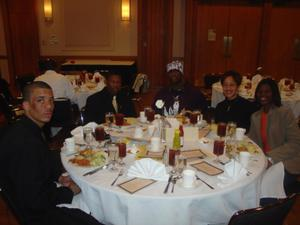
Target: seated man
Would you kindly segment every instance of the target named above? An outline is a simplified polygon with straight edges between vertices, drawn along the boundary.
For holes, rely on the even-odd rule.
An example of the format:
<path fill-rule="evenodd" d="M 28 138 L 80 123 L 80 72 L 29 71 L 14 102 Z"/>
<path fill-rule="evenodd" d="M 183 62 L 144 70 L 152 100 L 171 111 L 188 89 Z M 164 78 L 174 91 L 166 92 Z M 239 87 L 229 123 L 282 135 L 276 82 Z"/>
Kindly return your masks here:
<path fill-rule="evenodd" d="M 152 107 L 156 112 L 165 115 L 165 116 L 170 115 L 175 115 L 181 112 L 183 109 L 188 110 L 200 110 L 204 113 L 207 109 L 207 103 L 205 98 L 203 94 L 197 88 L 186 82 L 183 77 L 183 64 L 177 60 L 167 64 L 167 73 L 169 80 L 169 86 L 161 89 L 156 95 L 153 102 Z"/>
<path fill-rule="evenodd" d="M 45 74 L 39 75 L 41 76 L 36 77 L 35 81 L 41 81 L 45 82 L 52 88 L 54 96 L 54 98 L 66 98 L 70 99 L 71 103 L 75 101 L 75 91 L 71 83 L 64 75 L 60 74 L 55 71 L 57 68 L 57 64 L 55 60 L 51 59 L 44 59 L 39 61 L 39 70 Z"/>
<path fill-rule="evenodd" d="M 9 85 L 7 81 L 4 79 L 2 77 L 1 70 L 0 73 L 0 94 L 2 94 L 5 98 L 6 102 L 10 103 L 12 99 L 12 97 L 11 93 L 9 89 Z"/>
<path fill-rule="evenodd" d="M 90 122 L 92 121 L 98 123 L 103 123 L 105 120 L 105 114 L 108 112 L 121 113 L 128 117 L 132 117 L 136 116 L 134 105 L 131 99 L 127 90 L 121 88 L 122 81 L 120 75 L 114 74 L 110 74 L 107 78 L 107 86 L 102 90 L 88 97 L 85 110 L 85 121 Z"/>
<path fill-rule="evenodd" d="M 94 224 L 100 224 L 91 216 L 78 209 L 71 209 L 63 207 L 59 208 L 56 205 L 63 203 L 71 203 L 73 196 L 80 192 L 80 188 L 68 177 L 64 176 L 60 176 L 62 168 L 58 159 L 54 157 L 54 152 L 49 150 L 41 129 L 51 118 L 54 106 L 53 101 L 53 94 L 51 88 L 48 84 L 39 81 L 31 84 L 25 87 L 23 95 L 23 107 L 25 111 L 25 116 L 14 124 L 9 129 L 0 140 L 0 187 L 5 191 L 22 215 L 26 224 L 37 225 Z M 58 188 L 55 182 L 59 182 L 62 186 Z"/>

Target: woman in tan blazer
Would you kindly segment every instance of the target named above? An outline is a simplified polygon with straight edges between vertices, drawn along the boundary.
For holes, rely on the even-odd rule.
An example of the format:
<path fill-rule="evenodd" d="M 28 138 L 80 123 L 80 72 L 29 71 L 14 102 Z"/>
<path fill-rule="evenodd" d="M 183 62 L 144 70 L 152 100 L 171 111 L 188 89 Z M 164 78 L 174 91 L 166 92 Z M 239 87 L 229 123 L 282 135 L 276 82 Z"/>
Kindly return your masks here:
<path fill-rule="evenodd" d="M 297 125 L 296 119 L 290 109 L 283 106 L 282 107 L 280 93 L 277 84 L 274 80 L 268 78 L 262 80 L 258 85 L 255 92 L 255 99 L 261 106 L 260 110 L 252 114 L 250 129 L 248 136 L 260 146 L 268 157 L 271 163 L 283 162 L 285 169 L 284 187 L 286 191 L 295 184 L 297 176 L 300 172 L 300 130 Z"/>

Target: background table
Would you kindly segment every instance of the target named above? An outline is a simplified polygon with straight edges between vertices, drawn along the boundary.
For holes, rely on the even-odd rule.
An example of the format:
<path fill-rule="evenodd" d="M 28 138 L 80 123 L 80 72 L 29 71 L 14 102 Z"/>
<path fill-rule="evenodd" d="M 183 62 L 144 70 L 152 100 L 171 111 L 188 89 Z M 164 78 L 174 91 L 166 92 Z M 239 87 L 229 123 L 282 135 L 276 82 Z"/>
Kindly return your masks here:
<path fill-rule="evenodd" d="M 93 73 L 97 70 L 98 71 L 103 75 L 108 74 L 117 74 L 121 75 L 123 80 L 123 84 L 126 85 L 132 86 L 134 78 L 134 76 L 137 72 L 137 69 L 135 61 L 129 61 L 121 60 L 123 61 L 113 60 L 101 60 L 93 59 L 95 60 L 79 59 L 70 59 L 66 61 L 68 62 L 62 64 L 61 66 L 61 70 L 65 72 L 72 71 L 80 71 L 85 70 L 89 72 Z"/>
<path fill-rule="evenodd" d="M 159 225 L 206 224 L 227 223 L 233 213 L 239 210 L 258 206 L 260 191 L 260 183 L 261 175 L 265 168 L 266 162 L 264 155 L 262 153 L 255 155 L 255 160 L 251 160 L 248 169 L 253 174 L 241 178 L 229 185 L 224 187 L 217 184 L 221 181 L 215 176 L 209 176 L 197 171 L 197 174 L 215 188 L 213 191 L 201 182 L 196 188 L 188 189 L 181 187 L 177 183 L 174 193 L 162 194 L 167 182 L 159 181 L 133 194 L 128 193 L 116 185 L 112 187 L 110 184 L 117 175 L 118 172 L 113 172 L 106 170 L 102 170 L 91 176 L 82 176 L 82 174 L 91 169 L 77 167 L 68 162 L 68 158 L 62 153 L 61 155 L 63 164 L 72 177 L 81 187 L 84 198 L 94 217 L 105 224 L 126 225 L 124 224 L 137 225 Z M 190 143 L 184 148 L 200 147 L 207 152 L 212 150 L 212 143 L 206 144 L 201 143 Z M 128 165 L 132 164 L 134 160 L 134 155 L 128 153 L 125 161 Z M 129 177 L 124 176 L 118 179 L 117 184 L 130 179 Z"/>

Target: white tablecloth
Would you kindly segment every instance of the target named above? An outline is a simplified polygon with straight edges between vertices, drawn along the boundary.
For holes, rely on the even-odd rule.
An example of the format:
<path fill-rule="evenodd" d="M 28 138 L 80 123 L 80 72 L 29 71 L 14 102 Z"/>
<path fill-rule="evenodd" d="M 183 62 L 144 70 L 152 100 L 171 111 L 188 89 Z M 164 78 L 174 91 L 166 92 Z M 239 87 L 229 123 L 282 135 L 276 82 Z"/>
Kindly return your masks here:
<path fill-rule="evenodd" d="M 292 111 L 297 119 L 300 115 L 300 89 L 295 89 L 295 91 L 291 92 L 281 91 L 281 96 L 282 104 L 288 106 Z M 219 102 L 223 101 L 225 97 L 224 98 L 222 87 L 220 82 L 218 82 L 213 84 L 212 89 L 212 96 L 211 105 L 212 107 L 216 107 Z M 249 90 L 251 91 L 247 91 L 244 89 L 240 89 L 239 94 L 243 97 L 249 99 L 254 99 L 254 95 L 255 91 L 254 89 Z"/>
<path fill-rule="evenodd" d="M 175 187 L 175 192 L 166 194 L 162 193 L 167 183 L 162 181 L 158 181 L 151 185 L 131 195 L 116 185 L 132 178 L 121 176 L 115 186 L 110 185 L 119 172 L 112 172 L 108 170 L 102 170 L 90 176 L 81 176 L 91 168 L 82 168 L 75 166 L 68 162 L 68 158 L 62 151 L 61 155 L 64 166 L 76 183 L 81 187 L 84 198 L 94 217 L 104 224 L 125 225 L 163 225 L 212 224 L 223 223 L 227 224 L 233 213 L 241 209 L 245 209 L 258 206 L 260 193 L 260 183 L 262 174 L 266 166 L 266 162 L 264 154 L 260 153 L 254 155 L 247 168 L 251 172 L 251 176 L 244 176 L 226 186 L 217 185 L 222 181 L 216 176 L 209 176 L 201 172 L 197 172 L 198 175 L 215 188 L 214 191 L 199 181 L 197 188 L 187 189 L 181 187 L 178 182 Z M 206 144 L 197 141 L 196 143 L 190 143 L 184 148 L 199 147 L 211 155 L 212 143 Z M 127 166 L 132 164 L 134 160 L 134 154 L 127 154 L 125 161 Z M 206 160 L 211 162 L 211 158 Z M 216 165 L 221 168 L 224 166 Z"/>

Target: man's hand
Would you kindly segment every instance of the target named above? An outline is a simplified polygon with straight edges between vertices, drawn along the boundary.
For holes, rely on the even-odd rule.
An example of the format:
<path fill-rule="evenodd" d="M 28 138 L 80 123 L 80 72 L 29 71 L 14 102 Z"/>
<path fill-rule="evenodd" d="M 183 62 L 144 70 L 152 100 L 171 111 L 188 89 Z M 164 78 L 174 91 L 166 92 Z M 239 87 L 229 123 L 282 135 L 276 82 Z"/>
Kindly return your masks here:
<path fill-rule="evenodd" d="M 75 195 L 81 192 L 81 190 L 77 184 L 71 179 L 69 175 L 66 175 L 64 174 L 60 176 L 58 180 L 61 185 L 65 187 L 67 187 L 72 190 L 72 191 L 74 194 Z"/>

